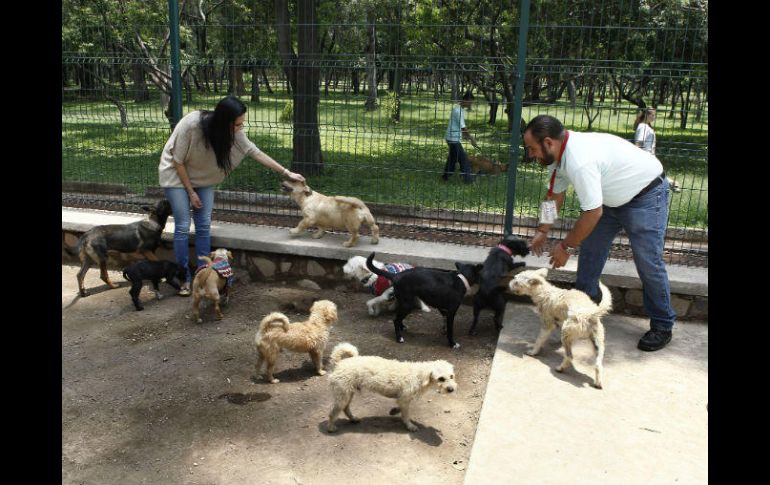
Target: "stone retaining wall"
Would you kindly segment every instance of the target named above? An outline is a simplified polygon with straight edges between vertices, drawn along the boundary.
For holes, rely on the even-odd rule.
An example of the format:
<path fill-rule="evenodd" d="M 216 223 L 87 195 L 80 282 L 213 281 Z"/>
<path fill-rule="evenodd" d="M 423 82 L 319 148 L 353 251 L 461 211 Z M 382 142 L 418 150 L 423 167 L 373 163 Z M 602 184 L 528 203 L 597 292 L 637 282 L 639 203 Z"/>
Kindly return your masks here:
<path fill-rule="evenodd" d="M 232 265 L 241 274 L 247 274 L 252 281 L 266 281 L 309 280 L 315 282 L 320 288 L 326 288 L 344 285 L 366 292 L 357 281 L 345 280 L 342 268 L 346 261 L 338 260 L 322 259 L 293 255 L 240 250 L 231 248 L 235 260 Z M 690 295 L 672 294 L 672 303 L 679 320 L 708 320 L 708 297 Z M 641 290 L 618 287 L 610 287 L 613 298 L 614 313 L 644 316 Z M 110 258 L 109 265 L 111 269 L 121 269 L 131 262 L 138 259 L 134 256 L 113 253 Z M 170 241 L 165 240 L 155 254 L 161 259 L 174 260 L 173 247 Z M 62 242 L 71 247 L 75 245 L 80 233 L 62 230 Z M 71 256 L 62 249 L 62 262 L 77 263 L 77 258 Z M 529 298 L 507 294 L 507 300 L 529 302 Z M 562 288 L 571 285 L 560 282 L 553 282 Z M 191 247 L 190 261 L 194 261 L 194 254 Z M 466 302 L 470 302 L 471 298 L 466 298 Z"/>

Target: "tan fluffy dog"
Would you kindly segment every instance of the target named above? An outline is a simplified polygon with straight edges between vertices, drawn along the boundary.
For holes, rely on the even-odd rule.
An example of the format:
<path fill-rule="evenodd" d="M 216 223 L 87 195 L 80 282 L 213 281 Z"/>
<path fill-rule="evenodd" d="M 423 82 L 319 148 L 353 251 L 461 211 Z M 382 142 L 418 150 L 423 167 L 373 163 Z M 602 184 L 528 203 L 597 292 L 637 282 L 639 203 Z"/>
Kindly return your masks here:
<path fill-rule="evenodd" d="M 567 290 L 554 286 L 546 281 L 548 267 L 537 270 L 529 270 L 518 273 L 509 283 L 509 287 L 513 294 L 530 296 L 537 307 L 542 323 L 541 331 L 528 355 L 534 356 L 538 353 L 555 326 L 561 325 L 561 341 L 564 347 L 565 353 L 562 363 L 555 370 L 562 373 L 572 362 L 572 343 L 579 338 L 590 338 L 596 351 L 595 374 L 594 387 L 601 389 L 602 384 L 604 345 L 604 329 L 600 319 L 612 309 L 611 295 L 607 287 L 599 282 L 603 298 L 598 306 L 582 291 L 574 289 Z"/>
<path fill-rule="evenodd" d="M 262 319 L 255 340 L 257 352 L 256 369 L 256 375 L 259 376 L 263 362 L 266 362 L 266 377 L 269 382 L 276 383 L 281 382 L 273 376 L 273 371 L 278 356 L 283 348 L 295 352 L 308 352 L 320 376 L 327 373 L 323 369 L 322 356 L 328 340 L 330 328 L 338 319 L 337 308 L 336 304 L 328 300 L 318 300 L 311 306 L 308 320 L 292 324 L 286 315 L 278 312 L 271 313 Z"/>
<path fill-rule="evenodd" d="M 220 307 L 220 294 L 225 287 L 228 279 L 223 277 L 213 269 L 213 259 L 225 259 L 229 262 L 234 257 L 228 249 L 218 249 L 210 253 L 209 257 L 201 256 L 198 258 L 207 263 L 207 267 L 200 270 L 195 276 L 192 287 L 193 305 L 193 314 L 197 323 L 202 323 L 199 310 L 201 299 L 205 297 L 213 302 L 217 320 L 221 320 L 223 317 Z M 229 292 L 227 292 L 223 304 L 226 304 L 229 298 Z"/>
<path fill-rule="evenodd" d="M 445 360 L 422 362 L 404 362 L 386 359 L 378 356 L 360 356 L 356 347 L 348 343 L 340 343 L 332 350 L 331 359 L 335 366 L 333 372 L 328 376 L 334 403 L 330 413 L 327 428 L 330 433 L 336 431 L 336 418 L 342 410 L 353 424 L 358 422 L 349 408 L 355 392 L 365 390 L 373 391 L 383 396 L 396 399 L 399 406 L 390 410 L 391 415 L 401 413 L 401 419 L 410 432 L 418 429 L 410 420 L 411 404 L 433 385 L 437 386 L 438 393 L 453 393 L 457 388 L 453 366 Z"/>
<path fill-rule="evenodd" d="M 300 234 L 309 227 L 318 227 L 313 238 L 321 238 L 327 230 L 342 229 L 349 231 L 351 235 L 350 239 L 344 242 L 343 246 L 350 247 L 356 244 L 359 238 L 359 230 L 362 223 L 366 223 L 372 232 L 371 243 L 376 245 L 379 240 L 379 228 L 375 223 L 373 216 L 364 202 L 357 198 L 340 196 L 326 196 L 310 189 L 305 182 L 287 181 L 282 181 L 282 190 L 289 193 L 292 200 L 300 206 L 303 218 L 296 227 L 288 231 L 293 235 Z"/>

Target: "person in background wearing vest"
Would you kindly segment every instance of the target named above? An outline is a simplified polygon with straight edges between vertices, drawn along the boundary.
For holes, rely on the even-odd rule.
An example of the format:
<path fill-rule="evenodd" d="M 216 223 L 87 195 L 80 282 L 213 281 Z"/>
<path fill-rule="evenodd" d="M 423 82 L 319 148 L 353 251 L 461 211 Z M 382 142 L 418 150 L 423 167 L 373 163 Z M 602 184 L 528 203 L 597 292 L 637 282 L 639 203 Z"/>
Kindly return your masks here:
<path fill-rule="evenodd" d="M 451 113 L 445 137 L 448 147 L 448 154 L 442 180 L 447 181 L 450 175 L 454 174 L 456 164 L 459 163 L 460 167 L 465 183 L 473 183 L 473 177 L 469 160 L 461 144 L 461 138 L 468 140 L 474 147 L 478 148 L 475 138 L 469 133 L 466 127 L 463 108 L 467 109 L 471 107 L 474 99 L 471 92 L 467 91 L 460 102 L 453 107 Z"/>
<path fill-rule="evenodd" d="M 660 161 L 651 154 L 622 138 L 607 133 L 581 133 L 566 130 L 558 119 L 548 115 L 539 115 L 530 121 L 523 135 L 528 156 L 551 171 L 551 198 L 555 203 L 557 213 L 563 204 L 568 184 L 573 186 L 581 207 L 581 214 L 565 238 L 553 246 L 550 261 L 554 269 L 565 266 L 573 248 L 580 246 L 575 287 L 598 303 L 602 299 L 598 284 L 615 235 L 622 229 L 628 235 L 636 268 L 643 285 L 643 304 L 650 321 L 650 329 L 638 341 L 638 349 L 646 351 L 660 350 L 670 342 L 676 315 L 672 308 L 668 275 L 663 259 L 664 243 L 668 212 L 668 186 Z M 530 246 L 533 254 L 541 255 L 552 224 L 540 224 Z"/>
<path fill-rule="evenodd" d="M 296 181 L 305 181 L 301 174 L 291 172 L 259 149 L 247 137 L 243 131 L 247 108 L 239 99 L 233 96 L 227 96 L 218 102 L 213 112 L 208 110 L 194 111 L 184 116 L 177 124 L 163 149 L 158 169 L 160 185 L 172 207 L 175 225 L 174 238 L 175 261 L 186 269 L 186 280 L 179 291 L 179 296 L 189 296 L 192 276 L 190 271 L 188 237 L 190 226 L 190 205 L 195 226 L 195 256 L 208 256 L 211 251 L 210 228 L 214 199 L 214 188 L 248 156 L 277 173 Z"/>

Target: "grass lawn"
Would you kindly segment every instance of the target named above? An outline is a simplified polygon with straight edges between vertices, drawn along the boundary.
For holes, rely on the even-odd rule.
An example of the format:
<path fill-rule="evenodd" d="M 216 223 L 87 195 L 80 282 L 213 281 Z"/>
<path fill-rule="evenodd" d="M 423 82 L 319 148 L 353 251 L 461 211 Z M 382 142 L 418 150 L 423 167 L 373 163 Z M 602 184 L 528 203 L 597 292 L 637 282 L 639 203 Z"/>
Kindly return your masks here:
<path fill-rule="evenodd" d="M 368 202 L 405 205 L 409 207 L 438 208 L 494 213 L 504 213 L 508 180 L 506 176 L 481 176 L 474 184 L 466 185 L 455 175 L 448 184 L 439 180 L 448 154 L 444 136 L 451 105 L 446 95 L 436 102 L 431 92 L 402 97 L 400 123 L 391 123 L 385 110 L 368 112 L 363 109 L 364 95 L 353 96 L 332 92 L 320 98 L 319 124 L 324 162 L 324 174 L 308 178 L 310 186 L 324 193 L 357 196 Z M 157 167 L 161 150 L 171 132 L 155 95 L 153 101 L 141 103 L 126 102 L 128 128 L 121 128 L 118 110 L 108 102 L 65 98 L 62 108 L 62 180 L 119 183 L 138 193 L 158 184 Z M 708 177 L 708 135 L 707 114 L 690 129 L 678 130 L 679 119 L 669 119 L 661 108 L 655 127 L 658 138 L 658 155 L 668 174 L 681 184 L 683 192 L 671 195 L 670 225 L 686 227 L 707 227 Z M 290 97 L 278 90 L 275 95 L 263 94 L 261 103 L 250 103 L 247 96 L 240 97 L 248 106 L 246 130 L 248 137 L 273 158 L 288 166 L 292 156 L 292 126 L 278 120 Z M 509 160 L 510 135 L 507 131 L 507 118 L 500 107 L 495 125 L 488 125 L 486 104 L 477 102 L 472 111 L 466 113 L 466 123 L 479 142 L 481 153 L 467 143 L 468 154 L 482 154 L 505 162 Z M 546 190 L 546 171 L 533 163 L 519 164 L 516 179 L 515 213 L 534 216 Z M 278 178 L 254 161 L 247 160 L 221 185 L 222 189 L 269 193 L 278 193 Z M 599 108 L 601 113 L 592 126 L 593 130 L 613 133 L 628 139 L 632 138 L 635 109 L 629 106 Z M 583 108 L 573 109 L 566 102 L 553 105 L 524 107 L 522 115 L 526 121 L 538 114 L 548 113 L 560 118 L 570 130 L 585 131 L 588 125 Z M 195 102 L 183 106 L 184 114 L 196 109 L 212 109 L 223 94 L 203 95 L 195 93 Z M 566 218 L 578 215 L 577 200 L 569 189 Z"/>

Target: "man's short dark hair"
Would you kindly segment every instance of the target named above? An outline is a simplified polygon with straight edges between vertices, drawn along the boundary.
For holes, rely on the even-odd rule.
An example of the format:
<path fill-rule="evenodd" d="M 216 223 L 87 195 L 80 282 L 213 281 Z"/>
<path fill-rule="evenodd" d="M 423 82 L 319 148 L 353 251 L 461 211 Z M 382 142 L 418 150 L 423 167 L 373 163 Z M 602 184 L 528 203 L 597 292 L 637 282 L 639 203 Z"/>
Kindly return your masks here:
<path fill-rule="evenodd" d="M 530 121 L 526 127 L 525 132 L 530 131 L 535 140 L 541 143 L 546 136 L 554 139 L 559 139 L 563 136 L 564 128 L 563 124 L 555 117 L 548 115 L 538 115 Z"/>
<path fill-rule="evenodd" d="M 463 95 L 462 100 L 468 101 L 472 101 L 474 98 L 471 91 L 469 90 Z"/>

